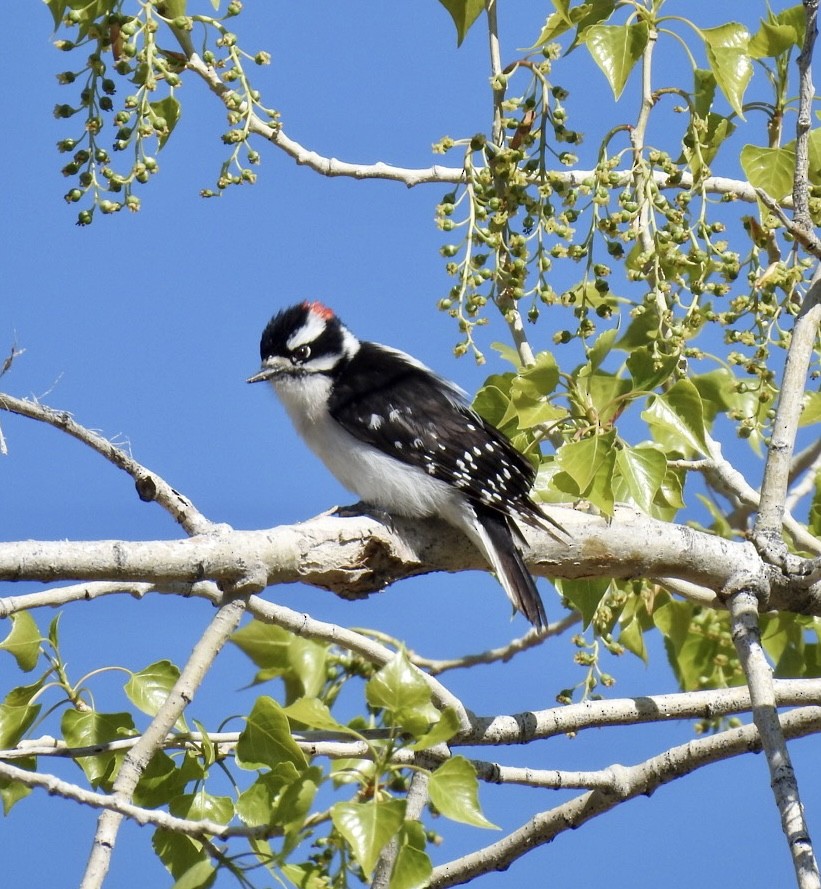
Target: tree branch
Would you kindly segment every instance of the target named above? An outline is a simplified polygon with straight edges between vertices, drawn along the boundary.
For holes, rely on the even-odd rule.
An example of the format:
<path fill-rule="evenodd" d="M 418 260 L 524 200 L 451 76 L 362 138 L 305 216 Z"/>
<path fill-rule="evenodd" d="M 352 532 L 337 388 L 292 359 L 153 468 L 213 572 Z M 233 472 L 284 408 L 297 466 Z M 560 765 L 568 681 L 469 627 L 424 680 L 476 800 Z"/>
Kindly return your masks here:
<path fill-rule="evenodd" d="M 538 814 L 500 841 L 477 851 L 435 868 L 427 885 L 428 889 L 440 889 L 465 883 L 478 876 L 493 871 L 502 871 L 537 846 L 546 844 L 565 831 L 576 828 L 627 800 L 642 795 L 649 795 L 660 786 L 712 763 L 761 748 L 756 726 L 749 725 L 712 736 L 698 739 L 666 751 L 635 766 L 612 768 L 614 782 L 608 790 L 593 790 L 554 808 Z M 812 707 L 786 714 L 782 719 L 785 735 L 792 738 L 819 731 L 821 727 L 821 708 Z"/>
<path fill-rule="evenodd" d="M 221 607 L 196 645 L 172 690 L 144 733 L 125 757 L 112 787 L 112 796 L 119 803 L 130 803 L 138 782 L 154 755 L 162 746 L 165 739 L 201 684 L 217 655 L 239 623 L 246 609 L 246 602 L 241 598 L 231 598 Z M 108 871 L 113 850 L 124 814 L 109 807 L 100 815 L 90 855 L 80 889 L 101 889 Z M 248 582 L 256 586 L 252 576 Z"/>
<path fill-rule="evenodd" d="M 190 534 L 203 533 L 215 527 L 195 507 L 193 503 L 166 483 L 161 477 L 142 466 L 127 453 L 99 434 L 77 423 L 68 411 L 59 411 L 36 402 L 17 398 L 0 392 L 0 409 L 41 422 L 59 429 L 90 447 L 114 465 L 126 472 L 133 478 L 140 499 L 147 502 L 155 501 L 162 507 Z"/>
<path fill-rule="evenodd" d="M 796 871 L 797 885 L 803 889 L 819 889 L 821 881 L 801 802 L 798 784 L 779 719 L 771 670 L 762 646 L 758 614 L 758 597 L 755 589 L 751 589 L 742 578 L 736 588 L 729 591 L 728 602 L 731 619 L 732 636 L 750 691 L 754 720 L 769 768 L 771 783 L 787 844 Z"/>
<path fill-rule="evenodd" d="M 438 571 L 459 571 L 484 567 L 481 556 L 461 534 L 441 522 L 394 519 L 390 529 L 365 515 L 342 518 L 327 514 L 293 526 L 281 526 L 264 531 L 226 530 L 174 541 L 35 541 L 0 543 L 0 580 L 137 582 L 160 585 L 193 584 L 206 579 L 225 585 L 240 581 L 249 565 L 264 566 L 266 584 L 299 582 L 331 590 L 346 598 L 360 598 L 402 578 Z M 722 587 L 741 570 L 769 572 L 751 544 L 727 540 L 683 526 L 650 519 L 633 508 L 617 507 L 611 522 L 562 507 L 544 510 L 569 532 L 569 541 L 558 540 L 547 531 L 525 528 L 527 565 L 535 575 L 568 578 L 595 577 L 669 577 L 712 589 Z M 799 588 L 778 573 L 767 579 L 772 583 L 771 607 L 821 615 L 821 593 L 812 586 Z"/>
<path fill-rule="evenodd" d="M 775 564 L 785 564 L 786 549 L 780 534 L 783 521 L 793 454 L 808 370 L 821 320 L 821 265 L 819 265 L 796 321 L 786 359 L 771 440 L 768 450 L 754 535 L 755 542 L 760 551 Z"/>
<path fill-rule="evenodd" d="M 464 172 L 462 168 L 434 165 L 427 168 L 403 168 L 383 163 L 370 164 L 354 163 L 326 157 L 306 148 L 286 135 L 282 126 L 272 126 L 252 113 L 249 122 L 249 131 L 270 142 L 289 156 L 299 165 L 305 166 L 326 177 L 347 177 L 357 179 L 378 179 L 398 182 L 409 187 L 428 183 L 457 184 L 463 180 Z M 730 196 L 748 203 L 756 203 L 756 190 L 746 181 L 722 177 L 709 177 L 699 186 L 707 193 Z M 206 64 L 195 52 L 188 56 L 187 67 L 201 78 L 211 90 L 223 101 L 231 91 L 221 80 L 217 72 Z M 575 187 L 595 178 L 596 170 L 561 170 L 551 171 L 551 179 L 568 187 Z M 655 170 L 652 177 L 659 188 L 691 189 L 694 183 L 692 175 L 685 171 L 671 183 L 669 174 Z M 632 171 L 613 174 L 612 184 L 614 188 L 621 188 L 632 180 Z M 781 203 L 787 207 L 793 205 L 790 199 Z"/>
<path fill-rule="evenodd" d="M 795 148 L 796 166 L 793 187 L 794 221 L 796 225 L 803 233 L 808 234 L 812 231 L 812 220 L 809 207 L 809 137 L 812 124 L 812 105 L 815 99 L 815 92 L 812 79 L 812 66 L 814 47 L 817 35 L 818 0 L 803 0 L 805 15 L 805 35 L 802 50 L 798 57 L 799 81 L 799 101 L 796 125 L 796 144 Z M 821 258 L 821 254 L 815 252 L 816 257 Z M 815 243 L 821 245 L 815 238 Z"/>

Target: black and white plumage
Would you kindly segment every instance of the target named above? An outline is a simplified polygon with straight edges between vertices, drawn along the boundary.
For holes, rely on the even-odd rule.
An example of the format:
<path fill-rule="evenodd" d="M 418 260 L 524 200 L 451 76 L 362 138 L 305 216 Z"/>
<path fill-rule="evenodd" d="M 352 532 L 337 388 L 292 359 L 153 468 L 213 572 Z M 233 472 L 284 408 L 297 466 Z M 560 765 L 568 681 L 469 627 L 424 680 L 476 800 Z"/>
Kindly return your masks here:
<path fill-rule="evenodd" d="M 364 501 L 395 515 L 410 517 L 438 516 L 462 531 L 475 544 L 495 572 L 513 605 L 538 629 L 547 625 L 542 600 L 513 537 L 522 538 L 517 522 L 544 527 L 547 520 L 530 496 L 536 470 L 505 436 L 468 407 L 462 391 L 402 351 L 357 339 L 325 305 L 305 302 L 276 313 L 263 332 L 260 347 L 262 367 L 248 382 L 270 381 L 300 435 L 339 481 Z"/>

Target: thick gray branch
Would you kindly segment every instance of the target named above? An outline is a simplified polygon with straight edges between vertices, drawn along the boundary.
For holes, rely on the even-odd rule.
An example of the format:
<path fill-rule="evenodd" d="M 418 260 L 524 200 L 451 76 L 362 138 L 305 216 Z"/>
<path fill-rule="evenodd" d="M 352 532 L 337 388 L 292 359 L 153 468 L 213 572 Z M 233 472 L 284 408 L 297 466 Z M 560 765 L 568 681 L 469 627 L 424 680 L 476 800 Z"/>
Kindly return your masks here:
<path fill-rule="evenodd" d="M 0 581 L 137 581 L 164 585 L 212 580 L 222 585 L 237 583 L 251 571 L 259 571 L 265 584 L 301 582 L 328 589 L 348 598 L 365 596 L 403 578 L 435 571 L 459 571 L 485 567 L 478 552 L 457 532 L 440 523 L 395 519 L 391 530 L 366 515 L 343 517 L 324 515 L 301 524 L 260 531 L 221 530 L 177 541 L 33 541 L 0 543 Z M 527 530 L 526 562 L 537 576 L 571 578 L 598 577 L 662 577 L 682 580 L 718 591 L 741 571 L 761 573 L 762 580 L 772 584 L 770 607 L 821 615 L 821 597 L 815 587 L 793 589 L 781 576 L 767 569 L 751 544 L 726 540 L 682 526 L 653 520 L 628 507 L 618 507 L 611 522 L 569 509 L 553 508 L 549 513 L 567 532 L 570 542 L 555 539 L 549 532 Z"/>

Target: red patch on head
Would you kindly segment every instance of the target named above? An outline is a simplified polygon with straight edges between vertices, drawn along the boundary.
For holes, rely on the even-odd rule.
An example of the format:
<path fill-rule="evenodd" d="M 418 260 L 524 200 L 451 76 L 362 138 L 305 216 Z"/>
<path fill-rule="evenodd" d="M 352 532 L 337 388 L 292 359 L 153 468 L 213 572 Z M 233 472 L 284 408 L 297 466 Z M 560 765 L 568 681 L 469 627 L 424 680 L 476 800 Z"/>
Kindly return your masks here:
<path fill-rule="evenodd" d="M 328 320 L 334 316 L 334 312 L 329 308 L 318 301 L 308 302 L 306 301 L 303 305 L 311 312 L 315 313 L 324 320 Z"/>

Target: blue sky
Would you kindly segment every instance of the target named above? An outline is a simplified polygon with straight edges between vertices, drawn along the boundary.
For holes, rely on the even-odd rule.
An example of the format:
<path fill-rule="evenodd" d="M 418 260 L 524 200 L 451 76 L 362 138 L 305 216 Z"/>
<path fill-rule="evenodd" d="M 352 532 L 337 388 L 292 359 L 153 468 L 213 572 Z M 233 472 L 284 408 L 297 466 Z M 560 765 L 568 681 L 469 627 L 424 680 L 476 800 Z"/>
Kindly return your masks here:
<path fill-rule="evenodd" d="M 272 312 L 297 300 L 318 298 L 333 306 L 357 334 L 408 350 L 471 392 L 502 365 L 489 349 L 487 368 L 451 357 L 457 331 L 434 307 L 450 286 L 438 250 L 444 239 L 432 220 L 444 187 L 323 179 L 264 144 L 258 184 L 232 189 L 220 200 L 201 200 L 198 191 L 213 184 L 223 157 L 223 109 L 193 76 L 182 87 L 183 119 L 159 159 L 162 171 L 141 194 L 144 209 L 76 228 L 55 143 L 69 132 L 50 110 L 70 98 L 54 77 L 68 61 L 50 46 L 51 19 L 44 5 L 28 2 L 7 8 L 4 59 L 6 126 L 1 148 L 4 194 L 0 231 L 3 295 L 0 305 L 0 356 L 15 343 L 26 351 L 0 386 L 14 395 L 37 397 L 131 447 L 134 456 L 192 499 L 209 518 L 243 529 L 297 522 L 352 499 L 299 443 L 269 391 L 243 384 L 258 365 L 258 336 Z M 280 110 L 288 135 L 317 152 L 350 161 L 426 166 L 443 159 L 430 154 L 431 143 L 488 129 L 486 40 L 480 23 L 457 51 L 451 21 L 435 1 L 249 3 L 235 29 L 272 53 L 272 66 L 259 72 L 266 101 Z M 761 756 L 709 768 L 630 804 L 539 850 L 504 874 L 482 878 L 485 889 L 550 878 L 557 884 L 684 887 L 741 884 L 756 889 L 789 880 L 789 865 Z M 0 459 L 0 539 L 149 539 L 177 536 L 178 530 L 159 508 L 139 502 L 129 479 L 82 446 L 50 428 L 3 414 L 0 421 L 10 454 Z M 526 628 L 520 618 L 511 624 L 505 598 L 492 577 L 475 573 L 415 579 L 357 604 L 297 585 L 271 590 L 265 595 L 327 621 L 376 628 L 403 638 L 417 652 L 440 658 L 503 644 Z M 67 660 L 75 677 L 106 663 L 138 669 L 159 658 L 184 659 L 212 614 L 203 603 L 165 598 L 136 602 L 113 599 L 68 609 L 61 620 Z M 95 814 L 72 803 L 34 793 L 0 824 L 7 884 L 36 887 L 77 885 L 90 846 Z M 478 713 L 510 712 L 551 706 L 558 689 L 581 678 L 569 640 L 558 640 L 505 665 L 451 676 L 452 687 Z M 693 736 L 687 723 L 559 738 L 525 751 L 498 751 L 499 760 L 545 768 L 599 768 L 614 760 L 631 764 Z M 555 78 L 570 89 L 571 120 L 582 130 L 611 112 L 614 122 L 635 118 L 634 87 L 614 109 L 609 87 L 585 54 L 578 51 L 558 68 Z M 231 648 L 224 652 L 190 712 L 207 724 L 249 704 L 250 665 Z M 149 830 L 125 829 L 107 886 L 165 885 L 162 868 L 151 858 Z M 614 696 L 674 691 L 674 680 L 657 645 L 649 669 L 629 657 L 604 663 L 619 679 Z M 509 0 L 500 4 L 504 59 L 535 41 L 549 4 Z M 551 795 L 481 789 L 490 819 L 511 828 L 556 801 Z M 793 745 L 811 822 L 821 834 L 821 790 L 812 740 Z M 744 0 L 714 4 L 690 1 L 669 5 L 670 12 L 754 21 Z M 124 707 L 122 674 L 107 674 L 92 684 L 101 710 Z M 440 862 L 497 838 L 478 831 L 457 831 L 437 853 Z M 550 615 L 560 613 L 554 592 L 540 582 Z M 79 781 L 77 767 L 62 763 L 57 774 Z M 547 324 L 535 330 L 534 344 L 551 342 Z M 3 660 L 4 690 L 19 680 Z M 503 334 L 495 327 L 484 334 L 483 347 Z M 36 614 L 42 628 L 54 615 Z"/>

